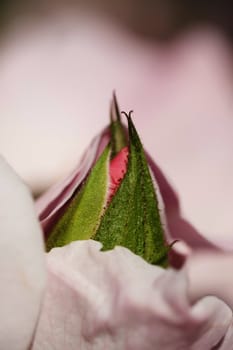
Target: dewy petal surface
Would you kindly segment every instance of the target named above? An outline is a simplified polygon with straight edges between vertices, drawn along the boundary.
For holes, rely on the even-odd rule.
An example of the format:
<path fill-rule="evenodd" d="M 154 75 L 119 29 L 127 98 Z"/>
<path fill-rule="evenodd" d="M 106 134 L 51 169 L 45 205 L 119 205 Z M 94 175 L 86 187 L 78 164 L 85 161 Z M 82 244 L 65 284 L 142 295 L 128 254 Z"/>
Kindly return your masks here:
<path fill-rule="evenodd" d="M 170 269 L 165 270 L 149 264 L 125 248 L 117 247 L 113 251 L 100 252 L 101 244 L 92 240 L 75 242 L 67 246 L 53 249 L 47 256 L 47 263 L 49 274 L 49 283 L 34 343 L 33 350 L 67 349 L 74 350 L 78 349 L 83 350 L 162 350 L 210 350 L 214 346 L 219 343 L 227 332 L 231 322 L 232 312 L 223 302 L 213 297 L 204 298 L 192 306 L 188 298 L 188 279 L 185 269 L 178 271 Z"/>
<path fill-rule="evenodd" d="M 45 268 L 42 238 L 42 233 L 35 215 L 33 202 L 30 194 L 28 190 L 3 159 L 0 156 L 0 228 L 1 232 L 0 241 L 0 273 L 1 277 L 0 294 L 0 349 L 5 350 L 24 350 L 28 348 L 32 340 L 38 318 L 43 290 L 45 286 Z"/>

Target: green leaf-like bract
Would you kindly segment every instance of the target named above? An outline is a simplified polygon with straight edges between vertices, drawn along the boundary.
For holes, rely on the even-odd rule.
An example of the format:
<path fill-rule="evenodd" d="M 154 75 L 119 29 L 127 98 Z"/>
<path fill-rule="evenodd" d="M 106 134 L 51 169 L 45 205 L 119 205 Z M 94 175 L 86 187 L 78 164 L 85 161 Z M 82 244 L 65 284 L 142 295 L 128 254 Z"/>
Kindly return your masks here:
<path fill-rule="evenodd" d="M 130 117 L 128 118 L 129 140 L 129 155 L 127 171 L 125 176 L 117 192 L 106 210 L 96 233 L 92 238 L 99 241 L 103 244 L 103 250 L 108 250 L 112 249 L 117 245 L 126 247 L 136 254 L 144 258 L 147 262 L 165 267 L 168 263 L 168 248 L 164 241 L 163 229 L 161 223 L 156 194 L 141 142 Z"/>
<path fill-rule="evenodd" d="M 119 108 L 118 105 L 115 93 L 114 92 L 111 107 L 110 113 L 111 121 L 110 127 L 111 135 L 111 156 L 112 158 L 118 154 L 122 148 L 123 148 L 127 146 L 127 142 L 124 125 L 122 125 Z"/>
<path fill-rule="evenodd" d="M 54 247 L 63 246 L 73 241 L 89 239 L 96 231 L 99 225 L 101 217 L 103 214 L 107 198 L 107 194 L 109 182 L 109 169 L 110 147 L 108 146 L 96 163 L 81 190 L 81 191 L 74 195 L 74 196 L 65 212 L 50 233 L 46 243 L 47 252 Z"/>

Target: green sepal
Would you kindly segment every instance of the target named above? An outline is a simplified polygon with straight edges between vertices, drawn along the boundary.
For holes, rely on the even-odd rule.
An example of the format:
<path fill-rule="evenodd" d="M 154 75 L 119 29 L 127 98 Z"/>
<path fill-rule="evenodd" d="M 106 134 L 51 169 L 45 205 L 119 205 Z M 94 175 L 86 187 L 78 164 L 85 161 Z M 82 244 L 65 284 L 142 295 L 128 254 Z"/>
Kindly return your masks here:
<path fill-rule="evenodd" d="M 50 233 L 46 243 L 46 250 L 48 251 L 54 247 L 63 246 L 73 241 L 89 239 L 94 235 L 99 225 L 101 217 L 104 211 L 107 199 L 107 194 L 109 182 L 109 170 L 110 148 L 111 147 L 107 146 L 90 173 L 80 192 L 76 193 L 62 216 Z"/>
<path fill-rule="evenodd" d="M 161 222 L 157 199 L 153 183 L 141 142 L 130 117 L 128 117 L 129 143 L 129 154 L 127 172 L 117 192 L 110 203 L 93 238 L 99 241 L 103 244 L 103 250 L 108 250 L 112 249 L 117 245 L 126 247 L 136 254 L 142 257 L 149 263 L 165 267 L 168 266 L 168 253 L 169 247 L 165 244 L 163 228 Z"/>
<path fill-rule="evenodd" d="M 111 149 L 112 147 L 111 154 L 112 159 L 120 150 L 126 146 L 127 146 L 127 141 L 125 129 L 121 121 L 121 118 L 119 109 L 115 93 L 114 92 L 113 97 L 111 104 L 110 114 L 111 120 L 110 128 L 111 134 Z"/>

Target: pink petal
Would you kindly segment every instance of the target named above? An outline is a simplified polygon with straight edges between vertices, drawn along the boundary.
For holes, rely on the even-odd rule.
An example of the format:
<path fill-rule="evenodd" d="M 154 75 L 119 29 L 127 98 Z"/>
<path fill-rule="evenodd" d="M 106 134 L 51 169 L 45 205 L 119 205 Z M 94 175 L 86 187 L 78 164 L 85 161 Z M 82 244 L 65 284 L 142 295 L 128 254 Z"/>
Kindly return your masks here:
<path fill-rule="evenodd" d="M 232 314 L 229 308 L 221 301 L 213 297 L 208 297 L 201 300 L 193 306 L 188 298 L 188 278 L 186 269 L 178 271 L 170 269 L 166 270 L 150 265 L 127 249 L 119 247 L 107 252 L 100 252 L 101 244 L 93 241 L 80 241 L 61 248 L 55 248 L 47 256 L 47 260 L 49 275 L 49 282 L 35 339 L 33 350 L 66 349 L 74 350 L 78 349 L 99 350 L 123 349 L 128 350 L 179 350 L 183 349 L 198 350 L 209 350 L 224 337 L 231 323 Z"/>
<path fill-rule="evenodd" d="M 188 293 L 190 300 L 194 303 L 206 295 L 214 295 L 223 300 L 233 311 L 233 280 L 232 276 L 233 264 L 233 254 L 222 253 L 214 254 L 209 251 L 200 251 L 200 252 L 191 256 L 188 261 L 185 267 L 186 268 L 189 282 Z M 232 348 L 233 340 L 233 319 L 230 324 L 227 332 L 223 340 L 222 340 L 220 349 L 228 350 Z"/>
<path fill-rule="evenodd" d="M 205 238 L 202 234 L 198 232 L 196 228 L 190 224 L 187 220 L 183 218 L 177 193 L 175 191 L 169 182 L 160 168 L 153 160 L 147 152 L 147 157 L 153 176 L 155 184 L 155 188 L 157 192 L 157 195 L 161 198 L 160 203 L 161 214 L 165 215 L 164 216 L 164 222 L 166 226 L 166 229 L 169 242 L 171 243 L 176 240 L 180 240 L 186 243 L 190 248 L 195 249 L 203 249 L 205 248 L 217 250 L 219 247 L 210 241 Z M 163 201 L 163 205 L 161 204 L 161 200 Z"/>
<path fill-rule="evenodd" d="M 188 261 L 186 268 L 188 272 L 190 286 L 189 289 L 189 294 L 192 301 L 195 302 L 199 299 L 206 295 L 214 294 L 227 303 L 233 311 L 233 280 L 232 276 L 233 266 L 233 255 L 228 253 L 222 253 L 214 254 L 209 251 L 202 251 L 192 255 Z"/>
<path fill-rule="evenodd" d="M 1 249 L 0 260 L 0 273 L 1 277 L 0 294 L 0 349 L 19 350 L 24 350 L 28 348 L 33 336 L 39 313 L 42 295 L 45 285 L 45 275 L 44 250 L 42 240 L 42 233 L 35 215 L 33 202 L 28 190 L 2 158 L 0 158 L 0 227 L 1 231 L 0 244 Z"/>
<path fill-rule="evenodd" d="M 221 345 L 220 350 L 230 350 L 232 346 L 233 342 L 233 319 L 232 321 L 225 336 L 222 341 Z"/>
<path fill-rule="evenodd" d="M 118 188 L 127 170 L 128 156 L 128 147 L 125 147 L 111 160 L 110 165 L 110 177 L 111 181 L 110 185 L 109 198 L 110 198 L 114 195 Z"/>

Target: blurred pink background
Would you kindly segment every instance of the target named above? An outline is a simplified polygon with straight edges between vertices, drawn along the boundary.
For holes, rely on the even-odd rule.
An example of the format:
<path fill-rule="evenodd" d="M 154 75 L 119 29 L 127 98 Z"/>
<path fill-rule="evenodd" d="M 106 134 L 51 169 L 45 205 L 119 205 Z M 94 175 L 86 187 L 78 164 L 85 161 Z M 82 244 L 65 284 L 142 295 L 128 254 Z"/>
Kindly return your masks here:
<path fill-rule="evenodd" d="M 179 194 L 183 213 L 207 238 L 227 246 L 233 234 L 232 214 L 233 202 L 233 104 L 232 48 L 224 35 L 212 26 L 197 26 L 185 31 L 174 39 L 168 42 L 148 41 L 130 32 L 126 28 L 104 16 L 88 13 L 74 14 L 70 11 L 62 11 L 36 21 L 29 18 L 25 21 L 15 20 L 2 38 L 0 60 L 0 150 L 3 155 L 35 192 L 40 192 L 67 174 L 75 167 L 82 153 L 94 136 L 108 123 L 109 105 L 113 88 L 116 92 L 121 108 L 126 111 L 134 109 L 134 120 L 145 147 L 161 167 Z"/>

